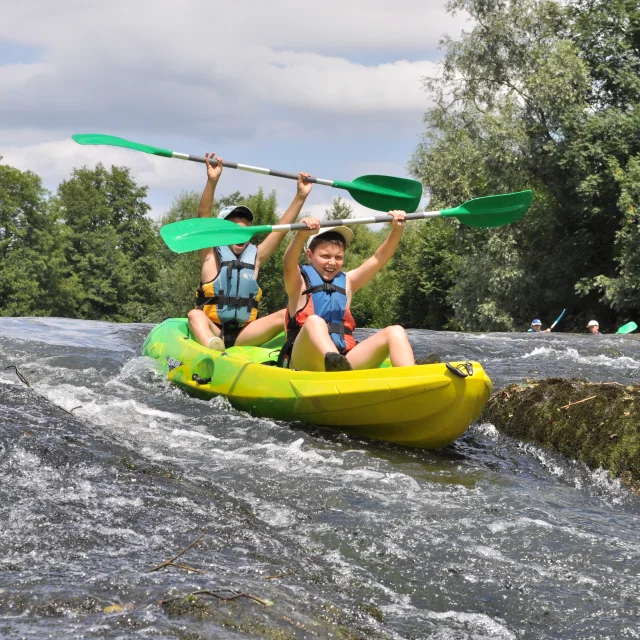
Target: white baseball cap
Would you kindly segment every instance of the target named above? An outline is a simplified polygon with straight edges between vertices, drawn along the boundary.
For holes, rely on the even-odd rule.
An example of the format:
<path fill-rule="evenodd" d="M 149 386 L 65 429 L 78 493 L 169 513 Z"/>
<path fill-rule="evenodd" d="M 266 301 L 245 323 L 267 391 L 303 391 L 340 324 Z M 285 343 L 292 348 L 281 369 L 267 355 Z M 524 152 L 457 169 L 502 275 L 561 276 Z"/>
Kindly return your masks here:
<path fill-rule="evenodd" d="M 587 325 L 587 328 L 589 328 L 593 326 L 599 326 L 599 325 L 598 321 L 594 320 L 590 320 Z"/>
<path fill-rule="evenodd" d="M 341 225 L 341 226 L 321 228 L 319 232 L 311 236 L 307 242 L 306 247 L 308 248 L 313 240 L 322 234 L 330 232 L 334 232 L 340 234 L 343 238 L 346 245 L 350 244 L 354 237 L 353 231 L 347 226 Z"/>

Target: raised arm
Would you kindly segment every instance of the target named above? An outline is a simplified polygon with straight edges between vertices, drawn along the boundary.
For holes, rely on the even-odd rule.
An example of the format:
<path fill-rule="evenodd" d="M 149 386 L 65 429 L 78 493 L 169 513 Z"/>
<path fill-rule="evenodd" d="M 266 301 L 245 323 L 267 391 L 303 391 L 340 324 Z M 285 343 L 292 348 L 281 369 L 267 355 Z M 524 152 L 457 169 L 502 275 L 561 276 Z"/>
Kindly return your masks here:
<path fill-rule="evenodd" d="M 303 283 L 299 265 L 299 257 L 304 248 L 306 242 L 310 235 L 318 232 L 320 221 L 316 218 L 304 218 L 300 221 L 308 226 L 309 230 L 302 230 L 297 232 L 285 252 L 284 257 L 284 275 L 285 287 L 289 300 L 289 311 L 292 315 L 296 310 L 295 305 L 297 305 Z"/>
<path fill-rule="evenodd" d="M 406 214 L 402 211 L 390 211 L 389 213 L 394 219 L 391 223 L 392 229 L 389 235 L 372 256 L 357 268 L 347 273 L 352 294 L 367 284 L 393 256 L 401 239 L 406 223 L 405 218 Z"/>
<path fill-rule="evenodd" d="M 206 153 L 205 156 L 207 172 L 207 182 L 202 194 L 198 209 L 198 218 L 204 218 L 211 217 L 211 212 L 214 200 L 215 190 L 222 171 L 222 159 L 218 157 L 218 164 L 214 166 L 210 165 L 209 158 L 215 158 L 215 153 Z M 199 251 L 202 266 L 209 260 L 214 260 L 214 253 L 212 248 L 206 248 Z"/>
<path fill-rule="evenodd" d="M 289 207 L 280 219 L 278 224 L 289 224 L 295 222 L 312 188 L 312 183 L 304 181 L 304 178 L 311 175 L 307 173 L 300 173 L 297 183 L 297 192 Z M 276 250 L 286 235 L 285 231 L 279 232 L 272 232 L 258 245 L 257 258 L 257 265 L 264 264 Z"/>

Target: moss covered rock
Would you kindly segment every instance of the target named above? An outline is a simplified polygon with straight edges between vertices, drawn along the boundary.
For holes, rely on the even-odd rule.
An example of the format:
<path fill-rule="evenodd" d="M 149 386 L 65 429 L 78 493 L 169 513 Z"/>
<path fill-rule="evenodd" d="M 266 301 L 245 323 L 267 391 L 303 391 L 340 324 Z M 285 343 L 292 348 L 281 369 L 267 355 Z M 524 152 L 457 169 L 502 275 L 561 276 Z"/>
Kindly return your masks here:
<path fill-rule="evenodd" d="M 543 381 L 512 385 L 495 394 L 484 409 L 481 419 L 495 425 L 497 429 L 513 438 L 538 444 L 568 457 L 582 461 L 592 469 L 604 468 L 636 492 L 640 492 L 640 385 L 623 385 L 616 383 L 591 383 L 583 380 L 550 378 Z"/>

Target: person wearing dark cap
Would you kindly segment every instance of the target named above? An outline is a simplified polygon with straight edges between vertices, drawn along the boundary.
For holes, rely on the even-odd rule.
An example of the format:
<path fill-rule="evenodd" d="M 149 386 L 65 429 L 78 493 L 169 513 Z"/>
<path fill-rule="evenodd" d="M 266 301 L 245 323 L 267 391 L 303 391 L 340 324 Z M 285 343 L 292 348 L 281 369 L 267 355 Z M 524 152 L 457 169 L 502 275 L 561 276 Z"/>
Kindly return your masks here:
<path fill-rule="evenodd" d="M 551 328 L 547 328 L 547 329 L 543 331 L 541 328 L 542 324 L 540 320 L 538 319 L 534 319 L 531 324 L 531 328 L 528 329 L 528 332 L 551 332 Z"/>
<path fill-rule="evenodd" d="M 262 295 L 258 282 L 259 268 L 274 254 L 287 232 L 272 232 L 257 246 L 249 242 L 200 250 L 201 268 L 201 280 L 197 295 L 197 307 L 188 313 L 189 328 L 194 338 L 201 344 L 219 352 L 233 345 L 260 345 L 273 338 L 284 329 L 285 309 L 258 319 L 258 305 Z M 206 153 L 207 180 L 198 209 L 198 217 L 210 217 L 216 188 L 222 171 L 222 162 L 220 157 L 216 166 L 209 162 L 216 154 Z M 313 185 L 303 179 L 310 174 L 300 173 L 296 194 L 291 204 L 279 221 L 279 224 L 289 224 L 295 222 Z M 254 213 L 245 205 L 222 208 L 219 217 L 244 226 L 252 225 Z"/>

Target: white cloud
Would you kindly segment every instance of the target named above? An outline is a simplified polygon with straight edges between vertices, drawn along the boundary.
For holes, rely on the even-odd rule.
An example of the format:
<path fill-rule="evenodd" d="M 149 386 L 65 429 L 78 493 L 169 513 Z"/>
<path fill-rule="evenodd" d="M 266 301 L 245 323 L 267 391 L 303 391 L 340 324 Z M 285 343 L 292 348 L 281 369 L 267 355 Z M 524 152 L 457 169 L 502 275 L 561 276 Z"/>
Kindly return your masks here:
<path fill-rule="evenodd" d="M 319 114 L 384 114 L 392 119 L 402 119 L 407 112 L 421 113 L 428 103 L 420 84 L 421 77 L 434 71 L 434 46 L 445 29 L 459 30 L 460 24 L 445 13 L 441 1 L 398 0 L 391 5 L 380 0 L 349 2 L 328 0 L 317 6 L 297 6 L 283 0 L 243 2 L 158 0 L 132 3 L 116 0 L 106 3 L 57 0 L 56 4 L 44 0 L 28 3 L 14 3 L 3 9 L 0 37 L 43 47 L 42 59 L 32 64 L 0 66 L 0 117 L 6 126 L 25 127 L 37 122 L 67 128 L 93 122 L 156 131 L 169 125 L 189 133 L 205 130 L 234 137 L 255 135 L 258 123 L 285 108 L 288 121 L 301 122 L 309 109 L 319 121 Z M 359 60 L 374 55 L 375 63 Z"/>
<path fill-rule="evenodd" d="M 142 153 L 130 152 L 114 147 L 95 147 L 78 145 L 70 139 L 66 139 L 23 146 L 8 146 L 2 148 L 3 163 L 8 164 L 22 170 L 31 170 L 38 174 L 47 184 L 55 184 L 69 178 L 73 169 L 84 166 L 93 167 L 99 162 L 108 167 L 112 165 L 128 166 L 137 182 L 152 187 L 173 187 L 177 189 L 193 181 L 194 171 L 190 163 L 180 162 Z"/>
<path fill-rule="evenodd" d="M 111 40 L 119 49 L 127 50 L 135 47 L 137 43 L 159 42 L 168 50 L 196 48 L 209 60 L 237 55 L 248 44 L 267 45 L 276 49 L 290 49 L 321 52 L 330 52 L 339 49 L 352 52 L 393 50 L 416 51 L 434 48 L 443 32 L 458 33 L 465 22 L 464 15 L 452 16 L 446 13 L 443 0 L 353 0 L 325 0 L 321 3 L 294 4 L 287 0 L 150 0 L 111 0 L 105 3 L 94 0 L 33 0 L 28 3 L 4 3 L 0 36 L 45 46 L 52 44 L 72 50 L 76 41 L 84 39 L 88 41 Z"/>

